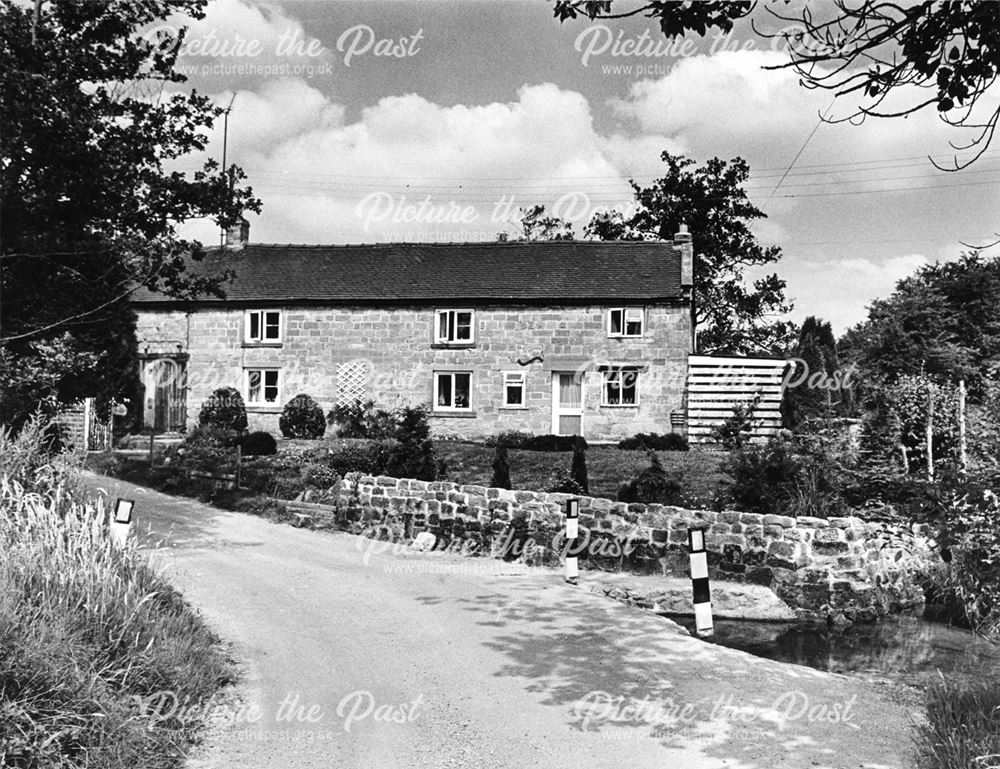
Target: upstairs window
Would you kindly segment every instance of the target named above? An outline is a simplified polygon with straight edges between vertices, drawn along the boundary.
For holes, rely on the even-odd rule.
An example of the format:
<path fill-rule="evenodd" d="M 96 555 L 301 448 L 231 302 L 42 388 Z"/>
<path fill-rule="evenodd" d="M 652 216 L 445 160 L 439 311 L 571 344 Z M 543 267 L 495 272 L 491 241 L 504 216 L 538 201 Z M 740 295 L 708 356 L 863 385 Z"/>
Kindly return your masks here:
<path fill-rule="evenodd" d="M 643 336 L 644 318 L 643 308 L 614 308 L 609 310 L 608 325 L 608 334 L 612 337 L 639 337 Z"/>
<path fill-rule="evenodd" d="M 280 369 L 251 368 L 246 370 L 246 403 L 252 405 L 275 405 L 280 403 Z"/>
<path fill-rule="evenodd" d="M 633 368 L 623 367 L 614 367 L 603 370 L 602 405 L 609 406 L 634 406 L 639 404 L 639 394 L 638 387 L 639 371 Z"/>
<path fill-rule="evenodd" d="M 281 311 L 253 310 L 246 313 L 245 320 L 245 342 L 258 344 L 275 343 L 281 343 Z"/>
<path fill-rule="evenodd" d="M 503 372 L 503 405 L 510 407 L 521 407 L 525 405 L 525 372 Z"/>
<path fill-rule="evenodd" d="M 471 310 L 438 310 L 436 314 L 435 335 L 435 342 L 442 344 L 472 344 L 474 340 L 473 318 L 475 313 Z"/>
<path fill-rule="evenodd" d="M 471 372 L 434 372 L 434 396 L 435 410 L 444 411 L 471 411 Z"/>

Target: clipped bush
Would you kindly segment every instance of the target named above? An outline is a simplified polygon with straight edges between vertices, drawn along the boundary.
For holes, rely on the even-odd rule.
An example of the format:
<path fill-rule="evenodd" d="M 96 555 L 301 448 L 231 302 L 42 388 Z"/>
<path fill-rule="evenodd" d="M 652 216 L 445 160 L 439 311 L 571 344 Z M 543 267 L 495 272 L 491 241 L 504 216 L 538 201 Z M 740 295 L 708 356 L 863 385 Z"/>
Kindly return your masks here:
<path fill-rule="evenodd" d="M 586 442 L 581 436 L 562 436 L 551 434 L 531 436 L 522 444 L 520 448 L 535 451 L 566 452 L 574 450 L 577 440 L 583 441 L 584 448 L 588 448 Z"/>
<path fill-rule="evenodd" d="M 322 410 L 314 399 L 306 394 L 299 394 L 290 400 L 285 406 L 279 419 L 279 427 L 284 437 L 296 439 L 319 439 L 325 434 L 326 423 Z"/>
<path fill-rule="evenodd" d="M 490 486 L 496 488 L 511 489 L 511 482 L 508 452 L 506 444 L 502 442 L 498 442 L 495 448 Z"/>
<path fill-rule="evenodd" d="M 650 451 L 650 466 L 641 471 L 635 478 L 619 487 L 618 500 L 623 502 L 648 503 L 654 503 L 679 506 L 684 505 L 684 499 L 680 482 L 667 474 L 656 454 Z"/>
<path fill-rule="evenodd" d="M 573 479 L 579 486 L 584 494 L 589 494 L 589 488 L 588 475 L 586 463 L 586 451 L 587 445 L 584 439 L 580 436 L 576 436 L 574 443 L 573 454 L 570 474 Z"/>
<path fill-rule="evenodd" d="M 277 453 L 277 443 L 274 437 L 269 433 L 265 431 L 259 431 L 248 434 L 242 441 L 242 450 L 244 455 L 249 456 L 262 456 L 273 455 Z"/>
<path fill-rule="evenodd" d="M 483 441 L 483 445 L 487 447 L 495 447 L 501 443 L 508 448 L 518 449 L 523 448 L 527 441 L 531 440 L 534 436 L 532 434 L 520 431 L 503 431 L 493 436 L 489 436 Z"/>
<path fill-rule="evenodd" d="M 199 425 L 206 426 L 211 426 L 238 431 L 244 431 L 247 427 L 247 421 L 245 405 L 243 399 L 238 390 L 230 387 L 216 389 L 209 398 L 205 401 L 199 414 Z"/>
<path fill-rule="evenodd" d="M 687 438 L 683 434 L 675 433 L 660 434 L 654 433 L 639 433 L 619 442 L 618 448 L 622 450 L 665 451 L 687 451 L 689 447 Z"/>

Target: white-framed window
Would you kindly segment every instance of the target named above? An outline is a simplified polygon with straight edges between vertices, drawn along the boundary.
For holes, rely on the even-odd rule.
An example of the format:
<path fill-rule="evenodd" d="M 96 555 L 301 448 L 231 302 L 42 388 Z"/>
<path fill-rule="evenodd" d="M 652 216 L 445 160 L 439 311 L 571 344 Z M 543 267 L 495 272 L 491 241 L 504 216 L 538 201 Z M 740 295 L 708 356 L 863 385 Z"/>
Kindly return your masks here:
<path fill-rule="evenodd" d="M 459 310 L 437 310 L 435 320 L 435 342 L 443 344 L 472 344 L 474 340 L 474 311 L 470 309 Z"/>
<path fill-rule="evenodd" d="M 602 405 L 609 406 L 634 406 L 639 404 L 639 372 L 638 368 L 622 367 L 611 367 L 603 370 Z"/>
<path fill-rule="evenodd" d="M 248 310 L 245 315 L 245 343 L 281 343 L 281 312 L 276 310 Z"/>
<path fill-rule="evenodd" d="M 526 403 L 525 372 L 521 371 L 519 372 L 503 372 L 503 391 L 502 402 L 504 406 L 511 407 L 524 407 Z"/>
<path fill-rule="evenodd" d="M 471 386 L 472 372 L 447 371 L 449 372 L 434 372 L 434 410 L 443 411 L 471 411 Z"/>
<path fill-rule="evenodd" d="M 274 368 L 247 368 L 245 372 L 245 400 L 248 405 L 280 405 L 281 373 L 280 369 Z"/>
<path fill-rule="evenodd" d="M 613 308 L 608 311 L 608 335 L 612 337 L 642 337 L 644 328 L 644 313 L 643 308 Z"/>

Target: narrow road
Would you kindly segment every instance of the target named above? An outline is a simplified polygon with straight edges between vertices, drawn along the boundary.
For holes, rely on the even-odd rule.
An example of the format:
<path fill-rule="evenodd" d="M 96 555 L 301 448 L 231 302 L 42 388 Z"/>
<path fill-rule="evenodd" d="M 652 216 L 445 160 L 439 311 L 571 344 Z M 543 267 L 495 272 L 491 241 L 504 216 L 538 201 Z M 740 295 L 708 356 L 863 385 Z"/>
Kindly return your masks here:
<path fill-rule="evenodd" d="M 495 561 L 440 554 L 371 552 L 385 547 L 348 534 L 300 530 L 94 476 L 91 482 L 109 495 L 135 498 L 141 540 L 172 580 L 241 658 L 245 677 L 238 689 L 241 710 L 218 722 L 190 760 L 191 769 L 403 769 L 534 767 L 797 769 L 910 766 L 912 714 L 860 681 L 760 659 L 679 634 L 674 624 L 564 584 L 555 570 L 525 572 Z"/>

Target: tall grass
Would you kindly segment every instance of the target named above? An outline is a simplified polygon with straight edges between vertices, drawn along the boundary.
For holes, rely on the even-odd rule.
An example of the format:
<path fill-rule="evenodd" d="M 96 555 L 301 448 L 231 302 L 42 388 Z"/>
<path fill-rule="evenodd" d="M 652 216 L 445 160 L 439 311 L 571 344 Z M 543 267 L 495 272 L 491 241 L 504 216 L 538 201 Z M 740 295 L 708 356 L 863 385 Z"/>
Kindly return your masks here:
<path fill-rule="evenodd" d="M 929 687 L 926 694 L 927 722 L 919 728 L 917 740 L 917 769 L 989 769 L 1000 766 L 1000 678 L 978 682 L 958 684 L 942 681 Z"/>
<path fill-rule="evenodd" d="M 0 433 L 0 766 L 23 767 L 165 768 L 178 766 L 200 723 L 162 711 L 152 713 L 141 705 L 160 692 L 171 693 L 159 702 L 207 703 L 222 684 L 232 680 L 232 669 L 211 633 L 172 588 L 148 566 L 145 556 L 131 547 L 119 547 L 109 535 L 109 512 L 101 503 L 86 500 L 75 481 L 71 462 L 46 456 L 38 424 L 29 424 L 16 439 Z"/>

